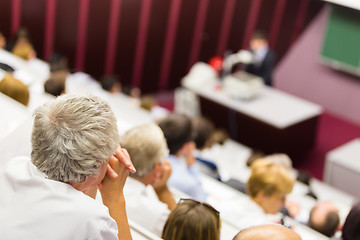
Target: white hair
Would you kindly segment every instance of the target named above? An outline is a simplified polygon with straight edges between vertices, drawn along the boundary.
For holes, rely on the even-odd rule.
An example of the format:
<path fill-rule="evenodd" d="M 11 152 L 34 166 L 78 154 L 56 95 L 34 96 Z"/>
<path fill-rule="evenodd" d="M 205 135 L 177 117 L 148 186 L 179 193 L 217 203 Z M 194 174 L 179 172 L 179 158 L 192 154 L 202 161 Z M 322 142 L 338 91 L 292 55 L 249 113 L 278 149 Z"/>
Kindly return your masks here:
<path fill-rule="evenodd" d="M 137 171 L 133 175 L 134 177 L 141 178 L 149 174 L 157 162 L 162 162 L 165 158 L 168 152 L 166 140 L 162 131 L 160 127 L 152 123 L 135 127 L 125 133 L 120 139 L 120 143 L 123 148 L 126 148 Z"/>
<path fill-rule="evenodd" d="M 87 176 L 93 176 L 99 173 L 101 164 L 109 158 L 117 148 L 119 140 L 119 136 L 115 117 L 110 107 L 106 102 L 95 96 L 78 96 L 65 94 L 37 108 L 34 113 L 34 122 L 31 141 L 32 145 L 31 161 L 41 171 L 45 173 L 49 179 L 64 182 L 84 182 Z"/>

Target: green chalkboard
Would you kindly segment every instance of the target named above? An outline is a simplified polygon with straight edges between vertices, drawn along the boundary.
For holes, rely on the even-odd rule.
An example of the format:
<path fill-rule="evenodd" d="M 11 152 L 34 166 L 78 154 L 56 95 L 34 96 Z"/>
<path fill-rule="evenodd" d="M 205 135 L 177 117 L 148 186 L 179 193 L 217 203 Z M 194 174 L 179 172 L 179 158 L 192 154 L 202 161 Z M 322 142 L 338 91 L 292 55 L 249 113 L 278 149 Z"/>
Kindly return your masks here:
<path fill-rule="evenodd" d="M 322 59 L 327 63 L 331 64 L 334 67 L 357 74 L 360 74 L 360 11 L 334 5 L 331 10 L 324 37 L 321 55 Z"/>

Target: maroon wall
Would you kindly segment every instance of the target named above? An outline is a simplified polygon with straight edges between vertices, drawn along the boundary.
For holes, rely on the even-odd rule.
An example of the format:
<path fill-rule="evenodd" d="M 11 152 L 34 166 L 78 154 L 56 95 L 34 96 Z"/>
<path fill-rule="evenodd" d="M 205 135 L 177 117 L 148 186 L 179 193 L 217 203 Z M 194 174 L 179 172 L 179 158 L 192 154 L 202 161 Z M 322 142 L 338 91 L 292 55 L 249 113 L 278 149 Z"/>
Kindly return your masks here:
<path fill-rule="evenodd" d="M 0 31 L 4 32 L 7 38 L 20 26 L 26 26 L 29 30 L 36 50 L 40 58 L 46 58 L 54 51 L 59 51 L 67 55 L 72 69 L 85 71 L 98 78 L 106 72 L 120 75 L 124 84 L 130 84 L 140 86 L 143 92 L 152 92 L 164 89 L 172 89 L 179 86 L 180 78 L 186 74 L 191 64 L 195 61 L 206 61 L 211 57 L 217 54 L 221 54 L 227 49 L 234 51 L 247 46 L 249 37 L 255 29 L 262 29 L 268 32 L 272 40 L 271 45 L 277 53 L 279 60 L 322 6 L 323 2 L 316 0 L 198 0 L 41 0 L 34 1 L 28 0 L 1 0 L 0 5 Z"/>

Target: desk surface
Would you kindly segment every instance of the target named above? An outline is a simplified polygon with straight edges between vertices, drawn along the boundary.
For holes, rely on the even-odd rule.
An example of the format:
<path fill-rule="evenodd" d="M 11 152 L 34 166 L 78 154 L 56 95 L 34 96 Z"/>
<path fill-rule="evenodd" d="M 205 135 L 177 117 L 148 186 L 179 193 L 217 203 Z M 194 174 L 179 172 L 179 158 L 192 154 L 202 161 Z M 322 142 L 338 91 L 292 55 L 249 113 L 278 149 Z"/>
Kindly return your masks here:
<path fill-rule="evenodd" d="M 212 83 L 204 86 L 200 89 L 190 89 L 199 95 L 213 101 L 250 116 L 275 127 L 282 129 L 319 115 L 322 113 L 322 107 L 318 105 L 281 91 L 271 87 L 264 86 L 260 93 L 256 98 L 246 101 L 236 100 L 229 97 L 221 90 L 216 90 L 216 84 Z"/>
<path fill-rule="evenodd" d="M 360 162 L 359 158 L 360 154 L 360 138 L 356 138 L 351 141 L 336 148 L 329 152 L 326 157 L 327 161 L 329 161 L 337 163 L 342 166 L 357 172 L 360 173 Z"/>
<path fill-rule="evenodd" d="M 0 123 L 0 140 L 3 139 L 20 125 L 23 121 L 30 116 L 31 116 L 31 112 L 23 105 L 9 97 L 1 93 L 0 94 L 0 110 L 1 114 Z"/>
<path fill-rule="evenodd" d="M 14 55 L 14 54 L 3 49 L 0 49 L 0 62 L 7 64 L 15 69 L 14 74 L 15 78 L 19 79 L 25 84 L 29 86 L 35 82 L 39 82 L 44 83 L 47 78 L 48 78 L 50 73 L 50 69 L 49 64 L 37 58 L 33 59 L 27 61 Z"/>

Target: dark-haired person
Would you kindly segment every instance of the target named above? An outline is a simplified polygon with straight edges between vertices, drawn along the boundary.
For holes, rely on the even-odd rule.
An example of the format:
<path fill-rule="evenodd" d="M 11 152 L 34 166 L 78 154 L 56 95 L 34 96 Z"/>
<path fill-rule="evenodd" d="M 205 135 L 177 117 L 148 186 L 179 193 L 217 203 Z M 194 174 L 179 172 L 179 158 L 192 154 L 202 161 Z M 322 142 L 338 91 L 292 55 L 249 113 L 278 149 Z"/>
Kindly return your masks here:
<path fill-rule="evenodd" d="M 207 196 L 202 187 L 199 174 L 200 174 L 194 155 L 195 145 L 193 141 L 193 130 L 191 121 L 187 116 L 179 114 L 171 114 L 159 122 L 159 125 L 163 132 L 166 139 L 170 154 L 169 159 L 173 172 L 168 182 L 170 186 L 174 187 L 199 201 L 205 201 Z"/>
<path fill-rule="evenodd" d="M 333 237 L 336 232 L 339 228 L 340 221 L 339 212 L 335 205 L 332 203 L 328 201 L 320 201 L 311 209 L 309 217 L 308 226 L 321 233 L 328 237 Z"/>
<path fill-rule="evenodd" d="M 250 50 L 254 55 L 254 62 L 245 66 L 245 71 L 261 77 L 263 78 L 266 85 L 272 86 L 272 73 L 275 65 L 276 59 L 275 53 L 270 49 L 267 37 L 265 33 L 261 31 L 255 31 L 251 38 L 250 43 Z"/>
<path fill-rule="evenodd" d="M 352 207 L 349 213 L 346 218 L 346 219 L 342 228 L 342 233 L 340 238 L 330 238 L 333 240 L 360 240 L 360 202 L 358 203 Z"/>

